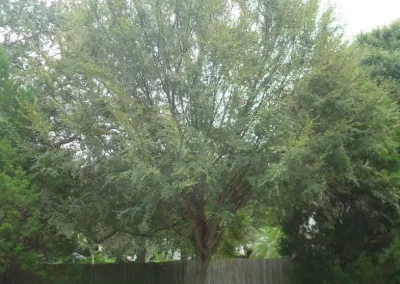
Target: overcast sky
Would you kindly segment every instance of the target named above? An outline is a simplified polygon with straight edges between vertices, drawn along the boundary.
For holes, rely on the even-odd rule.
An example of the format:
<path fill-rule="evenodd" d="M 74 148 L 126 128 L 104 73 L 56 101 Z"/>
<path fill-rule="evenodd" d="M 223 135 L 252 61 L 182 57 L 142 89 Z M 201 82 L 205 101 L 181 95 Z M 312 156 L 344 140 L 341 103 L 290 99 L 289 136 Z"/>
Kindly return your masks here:
<path fill-rule="evenodd" d="M 386 25 L 397 19 L 400 19 L 400 0 L 326 0 L 336 5 L 341 16 L 343 23 L 347 23 L 346 30 L 346 38 L 351 39 L 352 36 L 362 31 L 368 31 L 377 26 Z"/>

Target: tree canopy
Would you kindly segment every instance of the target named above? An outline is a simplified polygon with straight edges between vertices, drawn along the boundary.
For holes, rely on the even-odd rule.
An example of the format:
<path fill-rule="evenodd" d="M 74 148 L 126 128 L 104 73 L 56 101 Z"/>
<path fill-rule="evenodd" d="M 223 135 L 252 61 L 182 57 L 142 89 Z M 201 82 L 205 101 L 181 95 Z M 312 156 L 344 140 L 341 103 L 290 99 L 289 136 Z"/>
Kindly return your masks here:
<path fill-rule="evenodd" d="M 279 141 L 279 131 L 285 131 L 277 114 L 280 97 L 325 53 L 325 46 L 335 49 L 338 44 L 330 10 L 320 12 L 319 1 L 209 1 L 152 1 L 144 3 L 133 1 L 95 1 L 69 2 L 69 10 L 65 13 L 66 29 L 58 36 L 61 58 L 53 62 L 43 74 L 43 89 L 48 95 L 40 107 L 53 109 L 54 113 L 36 123 L 37 131 L 54 145 L 73 145 L 62 151 L 72 154 L 62 165 L 50 167 L 68 169 L 83 180 L 84 190 L 76 192 L 74 212 L 86 212 L 80 216 L 91 216 L 87 210 L 122 223 L 121 230 L 131 231 L 137 228 L 143 232 L 176 224 L 190 225 L 190 235 L 198 262 L 198 276 L 203 279 L 211 258 L 223 236 L 226 226 L 251 199 L 268 194 L 268 187 L 259 182 L 267 173 L 271 164 L 278 156 L 272 149 Z M 95 177 L 103 179 L 101 191 Z M 56 156 L 57 164 L 62 156 Z"/>
<path fill-rule="evenodd" d="M 32 168 L 37 150 L 32 146 L 34 134 L 28 129 L 29 125 L 24 106 L 32 102 L 33 97 L 30 91 L 11 76 L 9 70 L 9 62 L 4 50 L 0 47 L 0 175 L 0 271 L 3 283 L 15 283 L 15 277 L 27 273 L 40 276 L 41 272 L 37 264 L 45 261 L 49 261 L 56 257 L 64 256 L 69 253 L 68 250 L 74 249 L 74 242 L 57 233 L 54 227 L 48 225 L 45 218 L 41 213 L 40 195 L 40 183 Z"/>
<path fill-rule="evenodd" d="M 293 115 L 293 124 L 285 146 L 281 148 L 282 156 L 274 166 L 279 174 L 272 176 L 279 188 L 288 190 L 280 194 L 284 200 L 279 206 L 287 205 L 281 224 L 286 237 L 282 242 L 282 252 L 286 255 L 292 255 L 297 269 L 296 278 L 301 283 L 319 281 L 336 281 L 364 283 L 368 277 L 359 272 L 359 260 L 365 252 L 367 258 L 388 247 L 392 240 L 391 232 L 398 229 L 399 212 L 399 159 L 398 148 L 399 120 L 398 109 L 386 92 L 372 81 L 368 80 L 369 73 L 358 66 L 361 60 L 360 51 L 342 51 L 325 57 L 317 68 L 313 69 L 299 81 L 293 96 L 288 99 L 286 104 L 288 109 L 285 113 Z M 337 279 L 338 271 L 342 271 L 347 278 Z M 371 266 L 380 266 L 376 260 Z"/>
<path fill-rule="evenodd" d="M 356 268 L 352 263 L 374 256 L 374 264 L 391 258 L 397 247 L 390 232 L 398 228 L 399 206 L 398 107 L 394 104 L 399 90 L 398 61 L 398 23 L 360 36 L 357 43 L 349 48 L 342 40 L 340 27 L 334 22 L 334 8 L 322 6 L 320 0 L 147 0 L 64 0 L 49 2 L 16 0 L 0 2 L 0 23 L 1 39 L 11 60 L 11 68 L 4 52 L 0 52 L 0 143 L 0 187 L 7 203 L 0 199 L 2 249 L 10 255 L 21 246 L 20 231 L 25 245 L 44 228 L 73 238 L 77 236 L 92 251 L 97 244 L 108 243 L 110 252 L 125 250 L 127 244 L 137 247 L 142 257 L 147 247 L 157 251 L 163 247 L 194 256 L 196 260 L 196 284 L 203 284 L 213 255 L 226 256 L 257 237 L 257 230 L 263 233 L 256 244 L 255 258 L 266 248 L 268 255 L 291 255 L 303 282 L 334 281 L 338 276 L 360 282 L 349 273 Z M 22 250 L 30 256 L 15 262 L 21 265 L 34 262 L 41 250 L 28 246 Z M 274 246 L 265 246 L 265 239 L 274 234 Z M 378 257 L 372 252 L 392 249 Z"/>
<path fill-rule="evenodd" d="M 391 96 L 397 101 L 399 100 L 400 78 L 399 68 L 400 60 L 400 54 L 399 50 L 400 44 L 400 37 L 399 33 L 400 27 L 400 21 L 396 21 L 387 26 L 377 28 L 368 33 L 363 33 L 358 36 L 356 41 L 356 45 L 364 46 L 366 50 L 362 61 L 362 65 L 368 66 L 370 71 L 371 77 L 375 79 L 390 92 Z"/>

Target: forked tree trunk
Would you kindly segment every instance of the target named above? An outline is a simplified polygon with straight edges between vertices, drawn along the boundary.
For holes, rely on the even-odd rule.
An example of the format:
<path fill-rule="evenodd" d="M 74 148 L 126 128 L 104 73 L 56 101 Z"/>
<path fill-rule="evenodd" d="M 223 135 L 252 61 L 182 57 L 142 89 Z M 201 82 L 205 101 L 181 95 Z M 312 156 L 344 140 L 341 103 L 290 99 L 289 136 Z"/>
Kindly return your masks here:
<path fill-rule="evenodd" d="M 206 284 L 206 279 L 207 273 L 213 253 L 215 252 L 223 236 L 223 228 L 219 226 L 217 222 L 208 220 L 208 223 L 204 219 L 202 220 L 197 219 L 192 221 L 195 237 L 193 240 L 193 244 L 195 249 L 196 271 L 195 280 L 195 284 Z"/>
<path fill-rule="evenodd" d="M 224 235 L 225 226 L 222 225 L 216 214 L 211 214 L 207 216 L 205 208 L 206 203 L 205 190 L 200 185 L 193 198 L 187 201 L 185 205 L 187 212 L 188 213 L 182 216 L 185 221 L 190 221 L 192 229 L 192 242 L 194 247 L 196 263 L 196 267 L 195 284 L 205 284 L 207 273 L 212 256 L 217 249 Z M 251 195 L 251 187 L 244 179 L 244 174 L 239 174 L 237 173 L 231 178 L 228 190 L 230 201 L 232 204 L 231 213 L 235 214 L 247 201 Z M 227 199 L 223 192 L 221 192 L 217 200 L 219 205 L 223 206 Z"/>

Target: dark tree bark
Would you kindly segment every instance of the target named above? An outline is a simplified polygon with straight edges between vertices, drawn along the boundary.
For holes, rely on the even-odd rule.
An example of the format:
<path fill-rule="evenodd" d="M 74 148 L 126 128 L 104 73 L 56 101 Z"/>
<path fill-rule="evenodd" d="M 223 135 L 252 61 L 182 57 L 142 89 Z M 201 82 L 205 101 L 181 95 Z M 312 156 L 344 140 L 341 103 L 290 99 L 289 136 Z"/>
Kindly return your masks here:
<path fill-rule="evenodd" d="M 190 218 L 192 224 L 192 228 L 194 235 L 192 239 L 195 251 L 196 271 L 196 284 L 205 284 L 207 273 L 211 258 L 223 236 L 224 228 L 218 224 L 217 219 L 216 221 L 213 215 L 207 218 L 205 216 L 204 199 L 200 199 L 202 200 L 195 210 L 192 210 L 188 205 L 188 210 Z"/>
<path fill-rule="evenodd" d="M 186 201 L 187 217 L 183 218 L 191 222 L 193 235 L 192 240 L 195 249 L 196 271 L 196 284 L 205 284 L 208 268 L 213 254 L 214 254 L 223 238 L 225 228 L 214 214 L 212 214 L 206 217 L 205 205 L 206 205 L 205 191 L 200 187 L 195 195 L 191 199 Z M 226 204 L 230 204 L 231 212 L 234 214 L 247 203 L 251 195 L 251 187 L 248 182 L 244 179 L 244 174 L 234 174 L 230 181 L 227 191 L 220 194 L 217 201 L 220 206 L 224 206 Z"/>
<path fill-rule="evenodd" d="M 137 262 L 142 263 L 146 263 L 147 261 L 146 259 L 147 251 L 145 247 L 142 249 L 141 249 L 137 255 Z"/>

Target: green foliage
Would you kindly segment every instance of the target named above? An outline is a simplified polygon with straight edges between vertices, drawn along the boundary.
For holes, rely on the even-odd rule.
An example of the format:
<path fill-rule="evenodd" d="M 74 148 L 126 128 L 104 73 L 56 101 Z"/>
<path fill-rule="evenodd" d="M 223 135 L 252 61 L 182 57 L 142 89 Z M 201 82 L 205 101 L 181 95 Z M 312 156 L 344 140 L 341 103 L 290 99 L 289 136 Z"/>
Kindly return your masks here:
<path fill-rule="evenodd" d="M 7 133 L 0 130 L 0 134 L 5 136 L 10 135 L 19 135 L 27 140 L 32 140 L 34 136 L 28 128 L 30 121 L 26 118 L 27 113 L 26 109 L 27 105 L 32 104 L 34 99 L 31 91 L 28 87 L 24 86 L 19 82 L 11 77 L 8 58 L 2 46 L 0 46 L 0 115 L 6 118 L 10 121 L 10 125 L 8 128 Z M 23 147 L 27 146 L 20 143 L 22 148 Z M 14 130 L 10 131 L 11 127 Z"/>
<path fill-rule="evenodd" d="M 102 252 L 93 252 L 93 258 L 90 256 L 88 257 L 84 260 L 79 261 L 79 263 L 85 264 L 90 264 L 94 263 L 95 264 L 114 263 L 116 262 L 116 258 L 114 257 L 110 257 L 106 255 Z"/>
<path fill-rule="evenodd" d="M 173 261 L 173 251 L 172 253 L 167 251 L 163 251 L 159 253 L 157 252 L 153 252 L 152 262 L 159 262 L 161 263 L 166 262 Z"/>
<path fill-rule="evenodd" d="M 389 248 L 384 251 L 380 256 L 380 262 L 384 281 L 385 279 L 387 283 L 396 283 L 400 281 L 399 275 L 400 271 L 400 239 L 397 233 L 395 238 Z"/>
<path fill-rule="evenodd" d="M 358 259 L 366 266 L 360 256 L 362 251 L 382 250 L 386 245 L 375 241 L 380 234 L 387 236 L 398 216 L 399 158 L 397 152 L 398 119 L 397 110 L 387 95 L 372 83 L 358 66 L 360 59 L 343 46 L 332 22 L 332 10 L 321 11 L 318 0 L 218 1 L 185 1 L 185 6 L 173 1 L 94 1 L 67 1 L 63 14 L 66 24 L 55 37 L 61 56 L 37 71 L 36 80 L 42 94 L 29 114 L 40 143 L 49 147 L 37 160 L 36 169 L 48 177 L 41 183 L 46 216 L 51 216 L 51 223 L 69 234 L 82 233 L 93 246 L 118 233 L 144 238 L 167 238 L 166 246 L 186 249 L 189 239 L 198 258 L 206 268 L 213 252 L 229 255 L 239 243 L 248 242 L 245 235 L 246 219 L 239 214 L 248 204 L 265 202 L 281 215 L 283 235 L 281 255 L 293 255 L 304 273 L 304 282 L 322 281 L 340 268 L 346 278 L 347 264 Z M 267 255 L 277 255 L 274 245 L 265 247 L 268 238 L 261 238 L 257 247 Z M 381 53 L 384 64 L 397 57 Z M 279 238 L 279 231 L 263 232 Z M 384 75 L 385 67 L 372 74 Z M 389 71 L 397 73 L 395 64 Z M 167 230 L 176 234 L 164 234 Z"/>
<path fill-rule="evenodd" d="M 45 2 L 38 0 L 2 0 L 0 3 L 0 28 L 2 31 L 2 36 L 0 40 L 0 45 L 4 46 L 10 58 L 11 65 L 14 73 L 27 80 L 31 80 L 34 73 L 27 71 L 36 65 L 42 65 L 45 61 L 45 57 L 49 55 L 49 49 L 53 56 L 55 51 L 53 44 L 54 31 L 62 26 L 62 18 L 58 13 L 58 1 Z"/>
<path fill-rule="evenodd" d="M 43 228 L 38 205 L 38 195 L 37 190 L 32 181 L 32 176 L 26 172 L 26 166 L 32 154 L 24 145 L 17 132 L 15 126 L 4 115 L 15 113 L 13 108 L 19 105 L 11 100 L 18 96 L 18 89 L 14 86 L 13 81 L 9 79 L 8 66 L 8 61 L 2 49 L 0 51 L 0 103 L 2 112 L 0 116 L 0 225 L 0 271 L 7 277 L 9 271 L 16 273 L 19 270 L 34 270 L 39 262 L 40 255 L 35 249 L 37 242 Z M 17 121 L 18 114 L 9 116 Z"/>
<path fill-rule="evenodd" d="M 38 194 L 36 189 L 32 182 L 32 178 L 22 169 L 21 165 L 24 165 L 24 160 L 26 153 L 22 152 L 15 144 L 14 147 L 7 137 L 0 140 L 0 192 L 1 196 L 0 207 L 0 249 L 1 253 L 0 260 L 0 272 L 19 270 L 34 270 L 38 263 L 40 256 L 35 249 L 38 238 L 42 232 L 42 224 L 39 210 L 37 204 L 38 198 Z M 3 120 L 0 127 L 7 123 Z"/>
<path fill-rule="evenodd" d="M 286 180 L 286 188 L 299 189 L 296 198 L 308 198 L 310 202 L 296 201 L 297 208 L 289 209 L 283 227 L 288 238 L 282 242 L 282 253 L 294 256 L 295 274 L 300 282 L 353 283 L 397 283 L 396 274 L 396 257 L 385 263 L 384 258 L 386 254 L 396 255 L 396 237 L 394 241 L 389 231 L 398 229 L 399 209 L 399 176 L 400 168 L 398 150 L 399 133 L 398 122 L 398 113 L 388 97 L 381 93 L 382 89 L 398 103 L 399 86 L 398 65 L 400 61 L 399 52 L 399 21 L 390 25 L 359 36 L 352 52 L 361 54 L 360 58 L 349 55 L 345 56 L 347 62 L 336 59 L 340 64 L 325 63 L 323 69 L 328 68 L 328 74 L 320 70 L 314 73 L 315 78 L 310 85 L 312 92 L 302 89 L 303 94 L 298 96 L 297 107 L 293 109 L 299 119 L 304 118 L 304 106 L 308 109 L 303 129 L 295 139 L 295 147 L 291 148 L 291 162 L 299 162 L 297 169 L 307 169 L 307 172 L 299 171 L 299 176 L 306 176 L 311 178 L 289 182 L 295 175 Z M 346 65 L 356 72 L 349 72 L 347 82 L 343 77 L 328 75 L 332 71 L 344 70 Z M 375 80 L 380 90 L 367 81 L 361 70 L 356 65 L 357 61 L 361 63 L 369 76 Z M 306 188 L 312 191 L 311 195 L 301 196 L 306 192 L 301 189 Z M 304 100 L 311 93 L 317 94 L 311 100 Z M 306 156 L 304 160 L 297 159 Z"/>
<path fill-rule="evenodd" d="M 198 253 L 206 253 L 206 261 L 222 241 L 224 233 L 229 238 L 237 233 L 234 223 L 240 223 L 237 213 L 250 199 L 266 198 L 270 188 L 259 182 L 277 155 L 271 147 L 282 142 L 278 138 L 285 128 L 275 128 L 281 121 L 276 116 L 280 96 L 293 87 L 293 81 L 301 77 L 322 56 L 326 46 L 335 51 L 340 41 L 332 21 L 332 9 L 321 11 L 318 0 L 250 1 L 185 1 L 185 5 L 172 1 L 133 1 L 68 1 L 65 12 L 65 27 L 56 37 L 62 57 L 37 72 L 42 95 L 30 117 L 42 143 L 53 145 L 39 160 L 37 165 L 42 171 L 67 182 L 68 186 L 58 188 L 46 187 L 48 213 L 58 227 L 83 233 L 95 242 L 114 230 L 137 236 L 153 236 L 167 229 L 177 234 L 167 236 L 186 247 L 189 240 Z M 273 133 L 271 129 L 280 129 Z"/>
<path fill-rule="evenodd" d="M 251 248 L 249 247 L 252 243 L 256 236 L 257 231 L 254 227 L 253 220 L 254 217 L 251 211 L 242 209 L 238 213 L 238 218 L 235 219 L 227 225 L 224 237 L 219 249 L 216 253 L 216 257 L 221 258 L 246 257 L 248 257 L 248 252 L 249 254 Z M 244 255 L 239 252 L 242 247 L 244 251 Z"/>
<path fill-rule="evenodd" d="M 330 275 L 340 268 L 346 272 L 351 270 L 349 265 L 356 261 L 363 252 L 380 251 L 388 245 L 384 242 L 399 216 L 399 157 L 397 152 L 398 130 L 398 115 L 397 108 L 383 91 L 374 85 L 358 67 L 359 59 L 354 52 L 344 50 L 327 55 L 316 68 L 298 82 L 294 93 L 286 99 L 286 108 L 284 113 L 290 114 L 293 120 L 285 146 L 279 148 L 281 155 L 280 162 L 274 165 L 276 172 L 270 177 L 279 194 L 278 198 L 287 206 L 281 226 L 286 237 L 282 242 L 282 255 L 294 256 L 295 273 L 300 283 L 331 281 Z"/>
<path fill-rule="evenodd" d="M 258 230 L 257 238 L 252 245 L 252 251 L 251 258 L 276 258 L 281 256 L 280 251 L 280 242 L 282 238 L 284 238 L 283 232 L 279 228 L 273 227 L 265 227 Z"/>
<path fill-rule="evenodd" d="M 400 251 L 398 234 L 390 234 L 393 238 L 391 245 L 379 253 L 363 252 L 354 263 L 348 263 L 346 267 L 338 265 L 333 266 L 330 272 L 331 278 L 329 281 L 324 281 L 327 283 L 362 283 L 371 284 L 375 283 L 379 284 L 390 283 L 399 283 L 399 267 L 400 262 L 399 253 Z"/>
<path fill-rule="evenodd" d="M 365 47 L 364 55 L 361 61 L 362 65 L 367 66 L 372 78 L 377 79 L 378 84 L 387 90 L 392 97 L 398 102 L 400 97 L 400 51 L 400 21 L 396 21 L 389 25 L 375 29 L 371 32 L 360 34 L 357 39 L 356 45 L 359 49 L 360 45 Z"/>
<path fill-rule="evenodd" d="M 11 77 L 8 71 L 8 61 L 2 48 L 0 50 L 0 185 L 0 271 L 5 282 L 12 281 L 13 277 L 18 277 L 23 273 L 30 273 L 42 276 L 42 272 L 38 267 L 39 263 L 58 257 L 73 247 L 73 241 L 67 239 L 61 235 L 57 235 L 53 227 L 47 225 L 40 212 L 38 182 L 31 169 L 35 152 L 29 142 L 33 137 L 26 127 L 27 120 L 24 116 L 24 106 L 30 102 L 31 97 L 30 93 Z"/>

